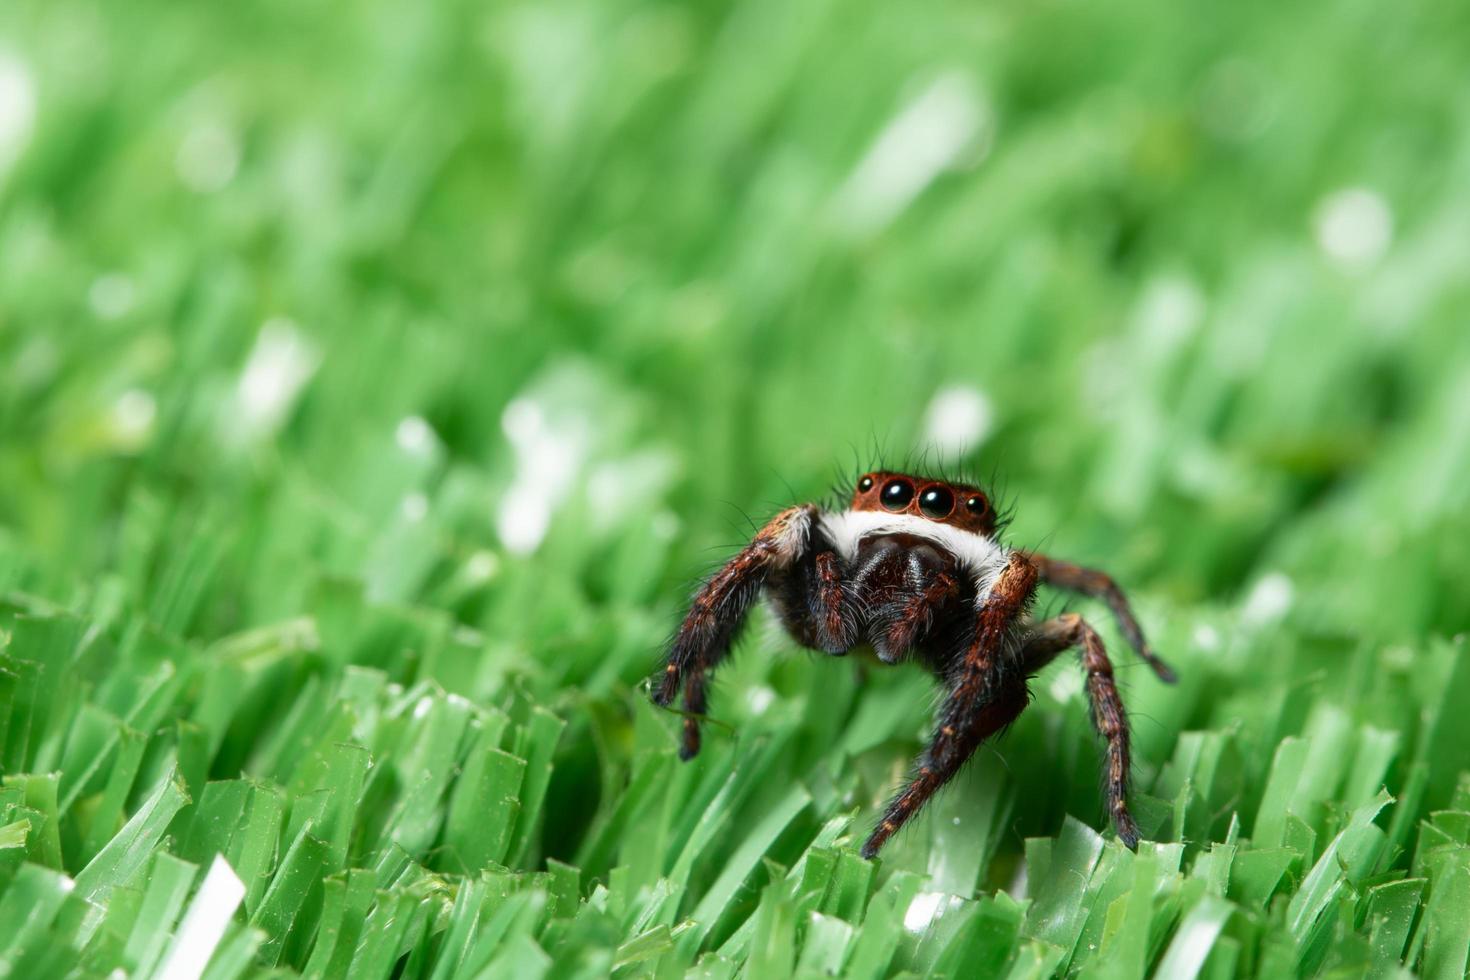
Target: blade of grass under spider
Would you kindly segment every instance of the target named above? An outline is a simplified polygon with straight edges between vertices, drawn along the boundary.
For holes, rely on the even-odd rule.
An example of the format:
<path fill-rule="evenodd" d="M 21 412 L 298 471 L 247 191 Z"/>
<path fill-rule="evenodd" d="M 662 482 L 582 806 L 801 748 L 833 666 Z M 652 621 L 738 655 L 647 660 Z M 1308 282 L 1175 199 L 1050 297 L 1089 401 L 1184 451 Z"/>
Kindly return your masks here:
<path fill-rule="evenodd" d="M 368 910 L 375 897 L 376 876 L 372 872 L 355 869 L 328 877 L 323 884 L 323 904 L 316 941 L 301 975 L 309 980 L 346 975 L 363 928 Z"/>
<path fill-rule="evenodd" d="M 303 829 L 285 852 L 256 910 L 249 919 L 250 925 L 263 931 L 268 938 L 257 953 L 263 962 L 273 966 L 280 961 L 288 935 L 296 928 L 305 928 L 305 923 L 297 923 L 298 916 L 307 904 L 308 896 L 321 888 L 321 880 L 330 860 L 330 846 L 310 834 L 308 829 Z"/>
<path fill-rule="evenodd" d="M 1202 881 L 1205 887 L 1210 893 L 1225 897 L 1229 885 L 1233 863 L 1238 849 L 1236 845 L 1218 843 L 1214 843 L 1209 850 L 1196 856 L 1194 864 L 1190 871 L 1190 877 Z"/>
<path fill-rule="evenodd" d="M 1402 740 L 1398 732 L 1382 730 L 1372 726 L 1365 726 L 1357 734 L 1357 748 L 1347 774 L 1347 781 L 1340 795 L 1341 804 L 1355 809 L 1370 802 L 1385 785 L 1388 772 L 1398 754 Z"/>
<path fill-rule="evenodd" d="M 213 860 L 178 927 L 155 975 L 162 980 L 172 980 L 200 976 L 218 949 L 221 941 L 232 925 L 233 916 L 245 894 L 245 887 L 224 859 L 217 856 Z M 250 928 L 250 944 L 252 948 L 257 931 Z"/>
<path fill-rule="evenodd" d="M 139 911 L 123 955 L 141 977 L 151 974 L 178 917 L 199 868 L 163 852 L 157 852 L 150 866 L 150 875 Z"/>
<path fill-rule="evenodd" d="M 1087 959 L 1081 975 L 1090 979 L 1139 976 L 1146 972 L 1149 953 L 1150 930 L 1153 925 L 1155 894 L 1165 873 L 1156 850 L 1142 844 L 1139 853 L 1124 859 L 1114 848 L 1106 848 L 1093 881 L 1105 875 L 1104 886 L 1094 892 L 1091 882 L 1088 889 L 1093 911 L 1079 939 L 1079 949 L 1095 951 Z"/>
<path fill-rule="evenodd" d="M 1385 841 L 1384 832 L 1373 823 L 1374 818 L 1392 799 L 1381 791 L 1377 798 L 1354 811 L 1348 825 L 1330 842 L 1303 881 L 1288 906 L 1287 925 L 1299 943 L 1306 946 L 1308 931 L 1343 887 L 1354 887 L 1371 871 Z"/>
<path fill-rule="evenodd" d="M 236 980 L 256 966 L 255 952 L 267 938 L 263 932 L 248 926 L 232 923 L 210 960 L 202 975 L 201 980 Z"/>
<path fill-rule="evenodd" d="M 823 913 L 833 915 L 855 924 L 860 924 L 869 900 L 876 870 L 874 863 L 864 859 L 855 852 L 845 848 L 838 851 L 836 863 L 827 889 L 819 908 Z"/>
<path fill-rule="evenodd" d="M 1156 976 L 1191 978 L 1198 975 L 1233 911 L 1229 901 L 1206 893 L 1184 917 L 1174 934 L 1158 966 Z"/>
<path fill-rule="evenodd" d="M 77 934 L 77 947 L 88 960 L 93 962 L 124 963 L 123 952 L 133 933 L 133 928 L 141 908 L 144 894 L 139 888 L 122 887 L 111 889 L 105 909 L 99 918 Z"/>
<path fill-rule="evenodd" d="M 483 735 L 473 743 L 450 795 L 443 837 L 444 865 L 468 874 L 476 873 L 492 862 L 500 862 L 505 859 L 521 804 L 520 793 L 527 765 L 525 760 L 489 746 Z"/>
<path fill-rule="evenodd" d="M 284 805 L 280 792 L 265 784 L 254 784 L 248 800 L 245 821 L 231 842 L 233 846 L 225 855 L 247 888 L 244 904 L 246 916 L 253 915 L 259 907 L 271 882 L 279 847 Z"/>
<path fill-rule="evenodd" d="M 541 812 L 552 771 L 552 757 L 567 723 L 539 706 L 533 708 L 524 729 L 524 744 L 517 747 L 516 754 L 525 760 L 526 766 L 521 786 L 520 807 L 516 820 L 509 852 L 512 866 L 523 867 L 535 844 L 534 836 L 541 820 Z"/>
<path fill-rule="evenodd" d="M 1267 848 L 1279 846 L 1283 843 L 1286 832 L 1286 819 L 1310 751 L 1310 744 L 1301 738 L 1285 738 L 1278 746 L 1258 812 L 1253 827 L 1251 841 L 1256 848 Z"/>
<path fill-rule="evenodd" d="M 1044 980 L 1053 976 L 1068 953 L 1065 949 L 1035 939 L 1022 942 L 1004 975 L 1005 980 Z"/>
<path fill-rule="evenodd" d="M 921 961 L 914 966 L 925 966 L 927 975 L 950 978 L 977 976 L 999 976 L 1017 950 L 1025 917 L 1025 906 L 1002 892 L 992 897 L 985 897 L 967 905 L 968 914 L 956 926 L 950 939 L 927 966 Z M 946 916 L 940 920 L 941 929 L 948 928 L 944 923 Z M 931 927 L 925 938 L 936 931 Z"/>
<path fill-rule="evenodd" d="M 553 965 L 553 959 L 528 935 L 521 933 L 513 936 L 507 941 L 494 959 L 485 968 L 483 976 L 504 976 L 538 980 L 547 975 Z"/>
<path fill-rule="evenodd" d="M 1178 848 L 1167 845 L 1141 844 L 1138 856 L 1114 842 L 1105 846 L 1090 880 L 1085 887 L 1083 901 L 1091 909 L 1077 941 L 1074 966 L 1081 962 L 1090 967 L 1111 965 L 1115 946 L 1124 963 L 1137 958 L 1139 947 L 1147 948 L 1148 935 L 1155 922 L 1157 893 L 1174 873 Z M 1125 966 L 1118 971 L 1121 976 L 1128 972 Z M 1138 860 L 1145 861 L 1141 870 Z"/>
<path fill-rule="evenodd" d="M 102 770 L 105 763 L 109 763 L 116 748 L 122 726 L 119 719 L 94 705 L 84 704 L 71 724 L 60 769 L 61 779 L 58 791 L 58 805 L 61 812 L 67 812 L 83 790 L 87 788 Z"/>
<path fill-rule="evenodd" d="M 739 755 L 727 777 L 718 782 L 719 790 L 698 815 L 667 877 L 676 885 L 683 887 L 687 885 L 695 863 L 731 818 L 736 807 L 752 789 L 756 781 L 767 769 L 782 744 L 776 739 L 758 738 L 741 744 Z"/>
<path fill-rule="evenodd" d="M 1174 840 L 1194 840 L 1217 837 L 1223 829 L 1221 822 L 1239 807 L 1242 790 L 1241 752 L 1235 732 L 1182 732 L 1173 757 L 1153 791 L 1162 797 L 1175 799 L 1183 808 L 1182 820 L 1177 819 L 1172 829 Z"/>
<path fill-rule="evenodd" d="M 533 889 L 503 896 L 497 902 L 495 894 L 496 888 L 490 887 L 492 909 L 483 918 L 484 925 L 475 935 L 457 975 L 467 977 L 485 976 L 488 964 L 506 948 L 508 937 L 530 934 L 541 918 L 545 903 L 545 893 Z"/>
<path fill-rule="evenodd" d="M 658 804 L 669 788 L 669 776 L 677 762 L 669 753 L 643 753 L 641 761 L 635 761 L 633 776 L 614 807 L 601 819 L 597 820 L 584 839 L 575 859 L 577 866 L 590 869 L 605 868 L 612 860 L 612 850 L 618 846 L 624 828 L 639 821 L 639 816 Z M 661 863 L 644 857 L 647 862 L 646 874 L 652 875 L 661 870 Z"/>
<path fill-rule="evenodd" d="M 29 819 L 19 819 L 0 827 L 0 850 L 6 850 L 23 851 L 31 826 Z"/>
<path fill-rule="evenodd" d="M 149 739 L 143 732 L 124 726 L 119 732 L 117 747 L 101 796 L 91 813 L 89 823 L 77 859 L 90 861 L 113 835 L 121 823 L 125 806 L 139 771 Z"/>
<path fill-rule="evenodd" d="M 727 859 L 718 877 L 706 890 L 702 899 L 690 915 L 695 924 L 681 939 L 681 947 L 692 955 L 720 920 L 744 883 L 778 837 L 810 803 L 810 797 L 803 787 L 797 786 L 791 789 L 776 806 L 766 812 Z"/>
<path fill-rule="evenodd" d="M 59 871 L 63 866 L 59 816 L 57 802 L 57 774 L 40 775 L 22 775 L 4 778 L 5 785 L 20 790 L 23 804 L 14 811 L 30 821 L 31 828 L 27 836 L 27 859 Z"/>
<path fill-rule="evenodd" d="M 170 659 L 147 665 L 141 676 L 130 678 L 125 697 L 119 692 L 120 698 L 128 702 L 113 707 L 127 725 L 133 729 L 147 733 L 161 726 L 171 710 L 176 710 L 184 687 L 193 678 L 182 671 Z"/>
<path fill-rule="evenodd" d="M 1418 967 L 1422 976 L 1452 978 L 1464 975 L 1470 962 L 1470 846 L 1449 846 L 1439 850 L 1428 863 L 1430 871 L 1429 897 L 1410 948 L 1417 950 Z"/>
<path fill-rule="evenodd" d="M 1385 883 L 1368 889 L 1365 922 L 1369 931 L 1372 958 L 1369 965 L 1369 975 L 1375 977 L 1388 977 L 1396 974 L 1403 961 L 1406 945 L 1427 884 L 1425 879 L 1414 878 Z"/>
<path fill-rule="evenodd" d="M 847 967 L 846 976 L 859 980 L 877 980 L 887 974 L 905 934 L 905 916 L 922 883 L 922 879 L 915 874 L 896 871 L 867 903 Z"/>
<path fill-rule="evenodd" d="M 796 926 L 793 907 L 780 883 L 772 883 L 765 888 L 753 916 L 754 921 L 746 963 L 751 976 L 786 976 L 790 974 L 794 962 Z"/>
<path fill-rule="evenodd" d="M 72 884 L 59 873 L 34 865 L 27 864 L 22 866 L 0 897 L 0 962 L 15 964 L 29 951 L 46 942 L 51 924 L 72 888 Z"/>
<path fill-rule="evenodd" d="M 287 794 L 295 799 L 287 834 L 290 839 L 309 823 L 314 835 L 329 846 L 328 866 L 337 871 L 346 865 L 350 840 L 367 776 L 372 764 L 368 750 L 349 741 L 324 739 L 298 766 Z"/>
<path fill-rule="evenodd" d="M 413 911 L 418 901 L 408 894 L 394 891 L 378 891 L 374 905 L 366 917 L 356 952 L 352 959 L 350 974 L 356 976 L 384 977 L 391 971 L 401 941 L 413 924 Z"/>
<path fill-rule="evenodd" d="M 471 878 L 461 883 L 447 917 L 446 926 L 435 964 L 429 980 L 449 980 L 457 974 L 464 962 L 474 939 L 481 925 L 488 891 L 485 883 L 481 879 Z"/>
<path fill-rule="evenodd" d="M 1267 848 L 1263 849 L 1247 849 L 1237 853 L 1233 865 L 1228 897 L 1249 909 L 1263 909 L 1294 864 L 1299 864 L 1302 856 L 1294 850 L 1287 848 Z"/>
<path fill-rule="evenodd" d="M 799 922 L 820 908 L 833 884 L 840 853 L 834 847 L 835 841 L 845 832 L 852 822 L 853 814 L 849 813 L 829 820 L 784 878 Z M 754 926 L 754 917 L 750 916 L 738 927 L 720 948 L 720 955 L 733 961 L 744 953 Z"/>
<path fill-rule="evenodd" d="M 96 899 L 107 889 L 128 883 L 141 868 L 158 845 L 174 816 L 189 802 L 181 784 L 171 776 L 162 780 L 127 823 L 76 876 L 76 890 L 83 898 Z"/>
<path fill-rule="evenodd" d="M 427 927 L 430 908 L 420 896 L 411 891 L 395 891 L 390 893 L 380 892 L 377 903 L 367 917 L 357 951 L 350 969 L 350 975 L 375 980 L 386 980 L 406 945 L 412 943 Z"/>
<path fill-rule="evenodd" d="M 1069 817 L 1051 852 L 1043 878 L 1029 882 L 1036 897 L 1027 917 L 1027 935 L 1061 949 L 1069 956 L 1085 923 L 1088 911 L 1082 904 L 1083 896 L 1103 850 L 1103 840 L 1094 831 Z"/>
<path fill-rule="evenodd" d="M 81 709 L 82 688 L 69 682 L 81 653 L 85 624 L 73 615 L 57 614 L 40 616 L 26 615 L 6 617 L 10 640 L 5 652 L 10 661 L 6 669 L 18 678 L 11 696 L 9 733 L 0 740 L 0 758 L 5 772 L 47 772 L 60 764 L 65 738 L 76 712 Z"/>
<path fill-rule="evenodd" d="M 810 976 L 840 976 L 855 934 L 854 927 L 843 920 L 812 912 L 807 919 L 800 953 L 796 965 L 796 974 Z"/>
<path fill-rule="evenodd" d="M 424 693 L 415 700 L 408 726 L 395 751 L 400 760 L 395 766 L 401 789 L 386 828 L 391 838 L 409 854 L 423 854 L 438 836 L 443 817 L 440 800 L 454 775 L 459 756 L 459 750 L 470 721 L 471 713 L 467 701 Z"/>
<path fill-rule="evenodd" d="M 967 767 L 956 786 L 949 787 L 932 806 L 926 818 L 929 822 L 929 889 L 966 897 L 974 893 L 982 868 L 988 864 L 1012 807 L 1011 787 L 1005 765 L 995 753 L 984 752 Z"/>
<path fill-rule="evenodd" d="M 212 581 L 216 570 L 224 554 L 228 533 L 211 518 L 188 520 L 192 527 L 171 529 L 170 537 L 182 538 L 163 550 L 162 568 L 147 590 L 153 596 L 149 606 L 149 618 L 167 633 L 184 636 Z"/>
<path fill-rule="evenodd" d="M 912 900 L 902 916 L 904 927 L 895 963 L 910 973 L 929 974 L 939 969 L 941 960 L 949 970 L 954 962 L 962 961 L 970 952 L 969 941 L 975 938 L 978 918 L 986 908 L 986 898 L 970 900 L 935 892 L 920 891 Z M 1001 963 L 1008 956 L 1012 944 L 1007 944 L 1005 955 L 1000 958 Z"/>
<path fill-rule="evenodd" d="M 207 783 L 190 819 L 179 854 L 201 865 L 217 854 L 222 855 L 245 883 L 245 912 L 253 915 L 269 885 L 284 816 L 284 804 L 279 791 L 251 780 L 228 780 L 217 783 Z"/>
<path fill-rule="evenodd" d="M 674 950 L 674 940 L 671 929 L 665 924 L 659 924 L 647 931 L 636 935 L 615 948 L 612 960 L 613 969 L 620 969 L 659 957 Z"/>

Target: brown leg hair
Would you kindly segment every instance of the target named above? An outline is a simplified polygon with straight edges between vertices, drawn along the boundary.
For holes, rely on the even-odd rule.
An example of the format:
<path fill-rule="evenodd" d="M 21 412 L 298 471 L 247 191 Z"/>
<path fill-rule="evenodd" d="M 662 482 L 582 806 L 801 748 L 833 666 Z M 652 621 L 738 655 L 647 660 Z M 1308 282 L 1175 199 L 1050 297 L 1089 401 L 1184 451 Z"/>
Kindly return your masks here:
<path fill-rule="evenodd" d="M 831 653 L 845 652 L 853 646 L 857 623 L 850 614 L 842 582 L 840 559 L 835 552 L 829 549 L 817 553 L 813 559 L 817 579 L 816 588 L 812 591 L 811 615 L 820 649 Z"/>
<path fill-rule="evenodd" d="M 1095 728 L 1104 740 L 1106 755 L 1105 790 L 1109 812 L 1121 840 L 1130 848 L 1137 847 L 1138 829 L 1127 804 L 1130 776 L 1130 734 L 1125 709 L 1114 680 L 1113 668 L 1101 639 L 1093 628 L 1077 614 L 1067 613 L 1041 623 L 1033 631 L 1022 650 L 1023 669 L 1027 675 L 1037 673 L 1065 649 L 1078 648 L 1086 675 L 1091 717 Z"/>
<path fill-rule="evenodd" d="M 1023 680 L 1017 680 L 1000 689 L 992 700 L 977 712 L 973 720 L 974 727 L 950 740 L 950 751 L 936 752 L 933 746 L 919 762 L 909 783 L 889 803 L 882 818 L 862 847 L 862 857 L 871 859 L 891 836 L 923 807 L 934 794 L 956 775 L 985 739 L 1003 730 L 1023 711 L 1029 701 Z"/>
<path fill-rule="evenodd" d="M 707 677 L 729 651 L 732 640 L 772 571 L 790 565 L 805 548 L 815 507 L 807 506 L 786 509 L 758 531 L 750 543 L 708 580 L 696 593 L 689 611 L 671 643 L 662 677 L 652 696 L 656 705 L 669 705 L 684 683 L 686 711 L 680 755 L 686 760 L 696 755 L 700 747 L 699 717 L 707 710 Z"/>
<path fill-rule="evenodd" d="M 907 786 L 890 801 L 882 819 L 864 844 L 861 853 L 866 858 L 874 857 L 883 844 L 923 807 L 939 788 L 949 781 L 988 736 L 1008 725 L 1026 705 L 1024 673 L 1016 672 L 1007 684 L 1003 649 L 1013 627 L 1024 612 L 1035 591 L 1038 571 L 1024 555 L 1015 552 L 977 615 L 974 635 L 951 679 L 951 688 L 929 745 Z"/>
<path fill-rule="evenodd" d="M 1053 586 L 1103 600 L 1108 606 L 1127 642 L 1161 679 L 1168 683 L 1175 682 L 1176 676 L 1166 663 L 1152 651 L 1132 611 L 1125 594 L 1112 578 L 1104 572 L 1034 553 L 1030 558 L 1036 566 L 1043 582 Z"/>

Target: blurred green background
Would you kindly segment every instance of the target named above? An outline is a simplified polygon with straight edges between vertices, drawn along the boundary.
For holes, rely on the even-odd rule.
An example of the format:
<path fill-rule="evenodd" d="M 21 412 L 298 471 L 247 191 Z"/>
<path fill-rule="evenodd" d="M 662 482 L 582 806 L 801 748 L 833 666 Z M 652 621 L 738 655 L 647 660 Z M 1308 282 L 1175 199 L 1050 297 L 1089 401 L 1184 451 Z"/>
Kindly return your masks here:
<path fill-rule="evenodd" d="M 496 970 L 831 972 L 1063 970 L 1102 962 L 1124 977 L 1171 954 L 1166 939 L 1205 927 L 1214 975 L 1404 967 L 1450 977 L 1470 915 L 1470 833 L 1453 818 L 1426 843 L 1416 821 L 1470 809 L 1470 751 L 1445 734 L 1466 668 L 1470 558 L 1470 12 L 1461 4 L 989 4 L 548 2 L 121 4 L 24 1 L 0 6 L 0 633 L 0 766 L 0 907 L 61 894 L 56 873 L 96 869 L 39 932 L 0 935 L 0 954 L 37 968 L 157 968 L 200 869 L 216 851 L 258 870 L 211 970 L 333 973 L 356 957 L 413 976 Z M 1047 672 L 1034 710 L 873 872 L 846 851 L 919 743 L 933 695 L 907 670 L 859 679 L 846 663 L 814 661 L 759 622 L 717 689 L 711 750 L 690 768 L 672 765 L 674 718 L 646 708 L 641 687 L 690 587 L 781 505 L 822 496 L 872 463 L 924 454 L 993 481 L 1016 510 L 1009 541 L 1106 567 L 1128 586 L 1183 684 L 1162 690 L 1113 642 L 1138 724 L 1138 782 L 1158 840 L 1158 898 L 1132 918 L 1108 905 L 1145 873 L 1100 838 L 1094 750 L 1071 665 Z M 1055 833 L 1090 853 L 1097 890 L 1058 934 L 1045 885 Z M 1190 891 L 1243 831 L 1263 851 L 1292 851 L 1278 883 Z M 259 793 L 268 813 L 219 841 L 198 829 L 206 793 Z M 332 915 L 409 922 L 403 935 L 322 952 Z M 1364 856 L 1327 895 L 1299 890 L 1348 833 Z M 914 894 L 954 895 L 948 926 L 899 928 Z M 832 888 L 813 908 L 781 884 L 826 860 Z M 320 753 L 346 743 L 374 760 L 354 781 Z M 528 774 L 514 793 L 481 761 L 492 748 Z M 884 958 L 860 943 L 886 922 L 903 935 Z M 1402 800 L 1353 823 L 1383 783 Z M 463 926 L 466 953 L 449 958 L 446 920 Z M 981 808 L 981 829 L 940 826 Z"/>

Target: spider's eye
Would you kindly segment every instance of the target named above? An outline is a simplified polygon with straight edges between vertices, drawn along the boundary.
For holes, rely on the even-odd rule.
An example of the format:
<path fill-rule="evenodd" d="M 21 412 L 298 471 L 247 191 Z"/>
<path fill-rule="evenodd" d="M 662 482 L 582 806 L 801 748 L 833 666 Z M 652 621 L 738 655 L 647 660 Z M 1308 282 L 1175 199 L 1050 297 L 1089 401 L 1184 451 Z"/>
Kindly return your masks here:
<path fill-rule="evenodd" d="M 881 501 L 884 507 L 891 511 L 900 511 L 907 507 L 914 494 L 914 489 L 907 481 L 896 479 L 886 483 L 881 492 Z"/>
<path fill-rule="evenodd" d="M 941 519 L 950 515 L 954 506 L 954 495 L 946 488 L 935 485 L 924 490 L 919 499 L 920 510 L 926 516 L 932 519 Z"/>
<path fill-rule="evenodd" d="M 970 513 L 977 515 L 982 515 L 988 510 L 988 503 L 984 496 L 978 495 L 971 495 L 965 499 L 965 506 Z"/>
<path fill-rule="evenodd" d="M 870 476 L 863 476 L 859 481 L 857 485 L 858 490 L 865 493 L 871 490 L 874 485 L 874 479 Z"/>

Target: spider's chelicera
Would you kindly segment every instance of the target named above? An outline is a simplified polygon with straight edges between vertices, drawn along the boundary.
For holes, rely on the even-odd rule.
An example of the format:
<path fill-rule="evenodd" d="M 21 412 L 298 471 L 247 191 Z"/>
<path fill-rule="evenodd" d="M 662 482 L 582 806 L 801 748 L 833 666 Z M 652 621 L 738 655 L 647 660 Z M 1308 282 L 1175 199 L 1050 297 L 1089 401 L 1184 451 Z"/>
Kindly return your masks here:
<path fill-rule="evenodd" d="M 1130 771 L 1129 728 L 1109 659 L 1097 632 L 1077 614 L 1068 613 L 1036 623 L 1028 613 L 1040 582 L 1105 600 L 1130 646 L 1168 683 L 1174 674 L 1149 648 L 1122 592 L 1107 574 L 1038 554 L 1007 548 L 998 538 L 999 521 L 988 497 L 976 487 L 882 470 L 861 476 L 846 510 L 826 510 L 811 504 L 786 509 L 758 531 L 750 543 L 702 585 L 672 643 L 652 697 L 667 706 L 683 685 L 685 708 L 680 757 L 688 760 L 700 750 L 700 720 L 707 710 L 708 683 L 753 603 L 764 592 L 785 629 L 803 646 L 840 656 L 866 643 L 888 664 L 914 656 L 936 675 L 946 692 L 928 748 L 861 849 L 869 858 L 958 771 L 984 740 L 1007 727 L 1028 704 L 1027 680 L 1067 648 L 1079 650 L 1093 721 L 1106 746 L 1105 784 L 1108 807 L 1120 838 L 1132 848 L 1139 834 L 1127 802 Z"/>

